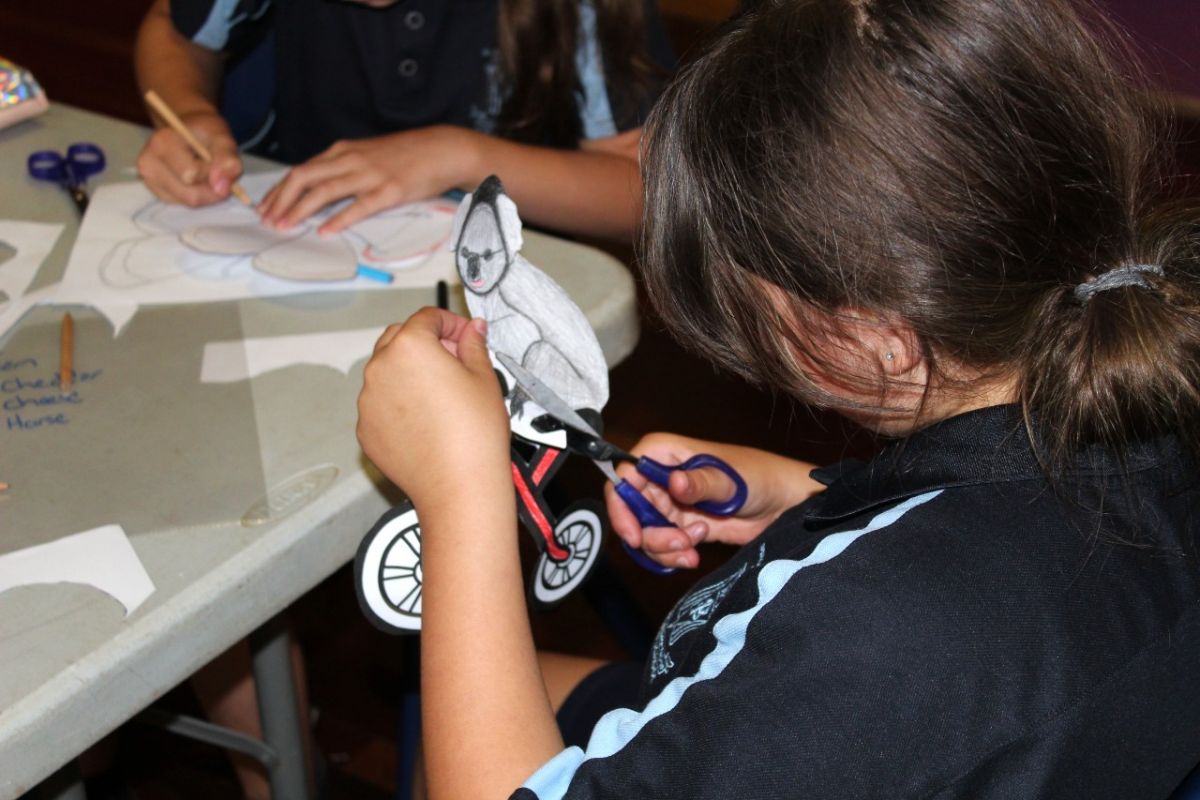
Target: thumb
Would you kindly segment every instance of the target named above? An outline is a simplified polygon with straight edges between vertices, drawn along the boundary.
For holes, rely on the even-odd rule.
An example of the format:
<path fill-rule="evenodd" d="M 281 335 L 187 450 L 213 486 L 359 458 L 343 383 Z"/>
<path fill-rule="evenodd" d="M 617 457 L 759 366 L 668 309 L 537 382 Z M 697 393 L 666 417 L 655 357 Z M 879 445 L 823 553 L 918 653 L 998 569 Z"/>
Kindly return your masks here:
<path fill-rule="evenodd" d="M 219 139 L 212 147 L 212 161 L 209 171 L 209 182 L 212 189 L 222 195 L 227 194 L 232 184 L 242 173 L 242 163 L 232 142 L 225 142 Z"/>
<path fill-rule="evenodd" d="M 668 488 L 671 495 L 676 501 L 686 505 L 693 506 L 702 501 L 724 502 L 732 498 L 737 488 L 727 474 L 718 469 L 710 467 L 704 467 L 693 470 L 676 470 L 670 475 Z"/>
<path fill-rule="evenodd" d="M 463 331 L 457 345 L 457 351 L 460 361 L 473 373 L 485 372 L 491 374 L 493 370 L 486 344 L 487 324 L 483 319 L 475 318 L 470 321 Z"/>

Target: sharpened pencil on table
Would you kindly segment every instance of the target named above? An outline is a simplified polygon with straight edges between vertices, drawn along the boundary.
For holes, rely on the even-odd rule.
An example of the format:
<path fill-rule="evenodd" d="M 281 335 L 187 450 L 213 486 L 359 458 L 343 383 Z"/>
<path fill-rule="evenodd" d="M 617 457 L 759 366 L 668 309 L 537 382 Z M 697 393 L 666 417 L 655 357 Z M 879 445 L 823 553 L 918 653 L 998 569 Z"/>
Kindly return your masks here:
<path fill-rule="evenodd" d="M 60 348 L 60 368 L 59 372 L 60 388 L 63 392 L 71 391 L 73 372 L 74 331 L 73 318 L 69 312 L 64 314 L 61 325 Z"/>
<path fill-rule="evenodd" d="M 211 154 L 205 145 L 198 140 L 182 121 L 154 90 L 150 90 L 145 93 L 144 98 L 147 103 L 163 120 L 170 127 L 181 136 L 198 157 L 206 163 L 211 163 L 213 159 Z M 231 183 L 230 191 L 236 198 L 249 208 L 254 208 L 254 203 L 246 192 L 238 183 Z"/>

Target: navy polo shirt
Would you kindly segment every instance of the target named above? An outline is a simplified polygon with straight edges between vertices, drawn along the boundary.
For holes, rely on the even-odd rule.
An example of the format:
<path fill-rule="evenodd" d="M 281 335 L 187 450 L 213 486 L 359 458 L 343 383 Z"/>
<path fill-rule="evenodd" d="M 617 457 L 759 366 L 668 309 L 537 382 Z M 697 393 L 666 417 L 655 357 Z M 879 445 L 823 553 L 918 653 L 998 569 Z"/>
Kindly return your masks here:
<path fill-rule="evenodd" d="M 1015 406 L 964 413 L 894 444 L 874 460 L 818 472 L 827 490 L 793 509 L 680 600 L 659 631 L 644 678 L 641 702 L 602 716 L 585 748 L 569 748 L 544 766 L 513 794 L 514 800 L 629 798 L 795 798 L 969 800 L 1166 798 L 1200 759 L 1200 572 L 1195 541 L 1200 525 L 1197 461 L 1171 439 L 1137 445 L 1125 460 L 1089 450 L 1061 481 L 1049 483 L 1031 449 Z"/>
<path fill-rule="evenodd" d="M 492 133 L 503 99 L 498 83 L 497 0 L 404 0 L 382 10 L 343 0 L 171 0 L 171 18 L 180 33 L 203 47 L 229 55 L 232 64 L 247 57 L 247 68 L 234 76 L 240 85 L 226 92 L 267 94 L 269 107 L 247 135 L 249 148 L 290 164 L 318 154 L 339 139 L 363 138 L 435 124 L 452 124 Z M 607 93 L 591 7 L 581 3 L 581 35 L 577 54 L 584 94 L 579 107 L 586 139 L 606 136 L 640 124 L 639 118 L 614 119 Z M 654 3 L 647 3 L 648 44 L 655 59 L 669 66 L 671 54 Z M 274 55 L 268 60 L 250 55 L 265 42 Z"/>

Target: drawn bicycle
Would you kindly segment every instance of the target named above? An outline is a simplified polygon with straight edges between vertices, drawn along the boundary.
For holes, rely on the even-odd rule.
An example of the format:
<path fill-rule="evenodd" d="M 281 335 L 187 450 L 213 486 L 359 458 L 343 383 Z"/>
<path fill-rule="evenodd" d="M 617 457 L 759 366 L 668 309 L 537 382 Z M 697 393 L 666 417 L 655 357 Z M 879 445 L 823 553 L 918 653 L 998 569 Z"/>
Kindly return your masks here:
<path fill-rule="evenodd" d="M 573 503 L 557 516 L 544 497 L 545 489 L 568 456 L 566 429 L 521 394 L 511 373 L 493 357 L 493 363 L 504 390 L 513 437 L 511 467 L 520 521 L 536 542 L 539 554 L 530 582 L 530 596 L 538 607 L 549 608 L 559 603 L 586 580 L 595 565 L 603 543 L 605 517 L 598 502 L 584 499 Z M 414 633 L 421 629 L 422 594 L 421 527 L 415 511 L 407 500 L 384 514 L 366 535 L 355 558 L 355 583 L 361 608 L 372 625 L 391 633 Z"/>

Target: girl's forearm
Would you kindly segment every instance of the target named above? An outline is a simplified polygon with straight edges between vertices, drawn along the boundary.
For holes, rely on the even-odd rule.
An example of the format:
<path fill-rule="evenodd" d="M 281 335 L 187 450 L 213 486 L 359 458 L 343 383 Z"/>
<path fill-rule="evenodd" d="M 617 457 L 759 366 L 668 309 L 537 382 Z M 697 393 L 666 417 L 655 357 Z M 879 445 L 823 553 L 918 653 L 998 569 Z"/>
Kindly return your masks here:
<path fill-rule="evenodd" d="M 422 516 L 423 574 L 422 687 L 423 731 L 430 798 L 504 798 L 563 747 L 538 666 L 527 614 L 518 545 L 513 489 L 505 476 L 484 486 L 473 475 L 470 495 L 436 509 L 417 509 Z"/>
<path fill-rule="evenodd" d="M 143 92 L 152 89 L 161 96 L 176 113 L 182 116 L 198 112 L 218 113 L 216 104 L 224 65 L 222 56 L 193 43 L 178 32 L 171 21 L 168 1 L 157 0 L 142 21 L 135 48 L 135 68 L 139 87 Z"/>
<path fill-rule="evenodd" d="M 517 204 L 525 221 L 569 234 L 627 240 L 633 235 L 641 208 L 641 179 L 636 158 L 600 148 L 581 150 L 564 150 L 520 144 L 472 131 L 465 131 L 469 155 L 463 163 L 458 186 L 468 192 L 490 174 L 497 174 L 504 183 L 506 191 Z"/>

